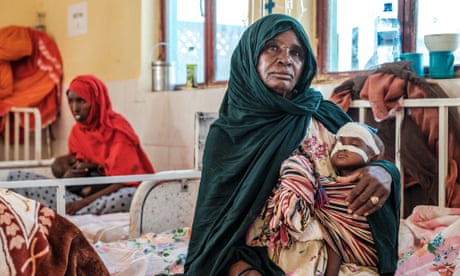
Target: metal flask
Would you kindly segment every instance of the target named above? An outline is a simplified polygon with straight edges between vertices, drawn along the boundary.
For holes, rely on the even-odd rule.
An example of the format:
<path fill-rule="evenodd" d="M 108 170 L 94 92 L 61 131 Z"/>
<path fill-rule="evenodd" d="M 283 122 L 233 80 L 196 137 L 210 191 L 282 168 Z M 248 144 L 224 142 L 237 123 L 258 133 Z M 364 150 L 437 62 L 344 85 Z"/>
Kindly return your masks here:
<path fill-rule="evenodd" d="M 152 91 L 165 91 L 174 90 L 174 64 L 164 61 L 158 60 L 152 62 Z"/>
<path fill-rule="evenodd" d="M 152 91 L 167 91 L 174 90 L 175 82 L 174 78 L 175 72 L 174 64 L 160 59 L 152 61 L 151 65 L 152 75 Z M 152 49 L 152 55 L 155 47 L 168 44 L 164 42 L 157 43 Z"/>

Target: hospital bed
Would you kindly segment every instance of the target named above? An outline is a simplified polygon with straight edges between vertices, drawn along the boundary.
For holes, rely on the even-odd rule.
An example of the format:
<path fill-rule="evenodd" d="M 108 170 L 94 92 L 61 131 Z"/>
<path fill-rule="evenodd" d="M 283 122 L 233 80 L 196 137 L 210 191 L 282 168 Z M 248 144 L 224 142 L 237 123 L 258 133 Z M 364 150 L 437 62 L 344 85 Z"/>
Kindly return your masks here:
<path fill-rule="evenodd" d="M 28 183 L 0 182 L 0 187 L 11 187 L 17 185 L 55 186 L 58 190 L 58 200 L 62 199 L 65 185 L 98 184 L 131 181 L 142 181 L 133 199 L 130 212 L 124 219 L 129 219 L 129 230 L 126 239 L 112 240 L 93 240 L 95 248 L 113 274 L 136 271 L 138 275 L 155 275 L 161 273 L 167 274 L 182 271 L 185 259 L 199 184 L 200 174 L 200 157 L 197 157 L 196 163 L 198 167 L 193 170 L 182 170 L 162 172 L 146 175 L 87 178 L 39 180 Z M 401 145 L 400 141 L 401 123 L 411 108 L 434 108 L 438 110 L 438 135 L 439 139 L 438 146 L 439 155 L 438 162 L 439 202 L 438 206 L 417 206 L 411 216 L 401 219 L 399 251 L 400 255 L 400 262 L 397 275 L 453 275 L 460 272 L 460 235 L 460 208 L 445 208 L 445 190 L 444 183 L 447 176 L 447 165 L 449 121 L 449 108 L 460 107 L 460 98 L 436 99 L 410 99 L 401 101 L 401 109 L 397 111 L 394 118 L 395 124 L 395 163 L 402 172 L 404 168 L 400 160 Z M 216 117 L 216 113 L 198 113 L 195 118 L 200 147 L 196 154 L 201 156 L 208 127 Z M 367 101 L 354 100 L 351 107 L 358 110 L 360 119 L 364 119 L 366 109 L 371 106 Z M 64 201 L 59 201 L 58 212 L 64 213 Z M 443 270 L 452 274 L 442 274 Z"/>
<path fill-rule="evenodd" d="M 50 165 L 52 153 L 50 133 L 48 132 L 48 128 L 42 128 L 42 122 L 39 109 L 34 107 L 13 107 L 5 116 L 5 121 L 3 137 L 3 153 L 0 159 L 0 169 L 37 167 Z"/>

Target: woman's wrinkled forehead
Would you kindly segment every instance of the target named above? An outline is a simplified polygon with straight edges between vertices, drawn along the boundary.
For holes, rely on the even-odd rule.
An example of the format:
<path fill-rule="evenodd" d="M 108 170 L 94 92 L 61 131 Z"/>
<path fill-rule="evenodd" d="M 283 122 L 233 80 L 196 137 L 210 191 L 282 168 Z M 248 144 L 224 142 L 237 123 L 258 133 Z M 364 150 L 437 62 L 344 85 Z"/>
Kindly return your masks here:
<path fill-rule="evenodd" d="M 257 39 L 251 40 L 254 42 L 253 47 L 253 49 L 256 49 L 256 53 L 257 55 L 261 53 L 267 43 L 274 40 L 283 33 L 289 31 L 293 31 L 305 53 L 309 51 L 307 44 L 310 43 L 301 35 L 299 33 L 296 28 L 289 24 L 290 25 L 284 25 L 282 26 L 277 28 L 273 26 L 272 27 L 268 32 L 266 32 L 264 36 L 260 37 Z"/>
<path fill-rule="evenodd" d="M 284 42 L 280 37 L 283 33 L 291 31 L 295 36 L 297 39 L 298 45 L 296 45 L 302 49 L 298 49 L 301 50 L 304 56 L 308 49 L 306 46 L 304 41 L 300 39 L 298 33 L 293 29 L 286 29 L 286 30 L 275 34 L 274 36 L 265 40 L 263 40 L 265 41 L 258 46 L 263 46 L 258 48 L 259 51 L 263 51 L 266 46 L 267 45 L 272 42 L 278 43 L 282 43 Z"/>

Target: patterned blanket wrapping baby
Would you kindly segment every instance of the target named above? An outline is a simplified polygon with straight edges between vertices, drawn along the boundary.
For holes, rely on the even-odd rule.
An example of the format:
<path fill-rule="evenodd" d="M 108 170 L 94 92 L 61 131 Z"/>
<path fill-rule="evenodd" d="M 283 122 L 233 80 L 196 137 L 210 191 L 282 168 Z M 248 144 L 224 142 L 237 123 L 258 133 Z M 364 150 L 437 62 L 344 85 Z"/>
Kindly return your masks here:
<path fill-rule="evenodd" d="M 102 275 L 102 276 L 110 274 L 99 256 L 80 230 L 72 223 L 52 210 L 37 202 L 26 198 L 9 190 L 0 188 L 0 275 Z"/>

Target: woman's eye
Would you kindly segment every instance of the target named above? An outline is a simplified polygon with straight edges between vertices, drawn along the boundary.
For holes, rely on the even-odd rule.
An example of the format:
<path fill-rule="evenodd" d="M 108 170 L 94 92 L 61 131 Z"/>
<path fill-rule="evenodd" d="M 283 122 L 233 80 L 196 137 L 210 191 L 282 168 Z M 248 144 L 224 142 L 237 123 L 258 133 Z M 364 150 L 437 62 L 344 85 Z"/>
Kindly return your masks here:
<path fill-rule="evenodd" d="M 279 51 L 279 47 L 276 45 L 269 45 L 268 48 L 270 51 L 277 52 Z"/>
<path fill-rule="evenodd" d="M 290 50 L 290 55 L 293 56 L 297 57 L 301 57 L 303 56 L 301 52 L 297 50 Z"/>

